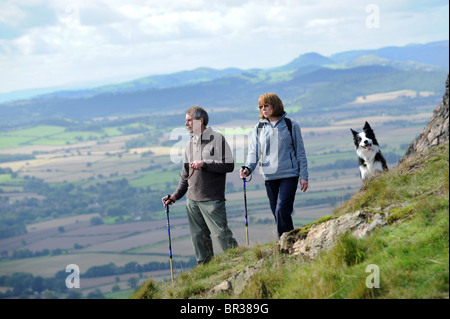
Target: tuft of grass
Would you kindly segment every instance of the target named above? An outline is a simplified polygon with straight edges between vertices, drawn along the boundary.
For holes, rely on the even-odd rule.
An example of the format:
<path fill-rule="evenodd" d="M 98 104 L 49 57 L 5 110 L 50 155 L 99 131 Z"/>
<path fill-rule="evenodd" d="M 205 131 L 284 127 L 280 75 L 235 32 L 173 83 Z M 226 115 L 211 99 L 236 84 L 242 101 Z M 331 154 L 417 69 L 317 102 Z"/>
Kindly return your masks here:
<path fill-rule="evenodd" d="M 152 278 L 148 280 L 128 298 L 133 299 L 157 299 L 161 296 L 158 295 L 158 289 L 157 285 Z"/>

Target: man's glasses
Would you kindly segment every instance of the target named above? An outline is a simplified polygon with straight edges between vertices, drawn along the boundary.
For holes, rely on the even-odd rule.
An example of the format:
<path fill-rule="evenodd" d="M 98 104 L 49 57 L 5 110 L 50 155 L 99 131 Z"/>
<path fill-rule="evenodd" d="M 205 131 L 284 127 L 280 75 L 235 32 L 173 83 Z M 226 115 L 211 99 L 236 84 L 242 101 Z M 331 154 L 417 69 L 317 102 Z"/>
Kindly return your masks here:
<path fill-rule="evenodd" d="M 269 104 L 265 104 L 263 105 L 259 105 L 259 109 L 266 108 L 267 108 L 271 105 Z"/>

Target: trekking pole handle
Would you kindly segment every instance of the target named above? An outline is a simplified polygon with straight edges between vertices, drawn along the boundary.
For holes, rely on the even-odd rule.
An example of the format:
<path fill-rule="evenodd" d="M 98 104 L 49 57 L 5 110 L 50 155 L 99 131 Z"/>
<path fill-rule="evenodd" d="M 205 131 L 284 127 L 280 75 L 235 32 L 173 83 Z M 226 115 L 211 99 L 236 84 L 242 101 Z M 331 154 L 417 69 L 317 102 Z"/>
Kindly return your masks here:
<path fill-rule="evenodd" d="M 173 203 L 175 202 L 171 199 L 171 195 L 169 194 L 168 193 L 167 198 L 164 204 L 167 205 L 169 204 L 169 200 L 172 204 Z"/>
<path fill-rule="evenodd" d="M 247 169 L 249 168 L 245 166 L 241 166 L 241 168 L 244 172 L 245 169 Z"/>
<path fill-rule="evenodd" d="M 242 171 L 246 170 L 246 168 L 249 172 L 251 176 L 250 168 L 249 168 L 246 166 L 241 166 Z M 241 180 L 243 180 L 245 184 L 245 182 L 250 182 L 252 180 L 251 177 L 248 181 L 246 177 L 245 177 Z"/>

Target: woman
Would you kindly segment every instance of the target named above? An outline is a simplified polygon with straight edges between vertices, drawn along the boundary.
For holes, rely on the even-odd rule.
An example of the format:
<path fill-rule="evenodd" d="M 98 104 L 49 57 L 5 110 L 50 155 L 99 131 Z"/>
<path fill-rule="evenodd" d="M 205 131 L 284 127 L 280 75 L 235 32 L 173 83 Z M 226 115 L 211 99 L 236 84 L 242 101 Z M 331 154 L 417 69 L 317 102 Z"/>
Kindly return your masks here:
<path fill-rule="evenodd" d="M 260 170 L 264 178 L 271 209 L 276 221 L 278 238 L 284 233 L 294 229 L 292 219 L 293 206 L 299 178 L 301 191 L 305 192 L 308 187 L 308 179 L 307 160 L 300 128 L 296 122 L 286 117 L 282 101 L 275 93 L 267 93 L 260 96 L 259 100 L 260 118 L 252 133 L 246 164 L 240 171 L 240 177 L 245 178 L 253 172 L 260 160 Z"/>

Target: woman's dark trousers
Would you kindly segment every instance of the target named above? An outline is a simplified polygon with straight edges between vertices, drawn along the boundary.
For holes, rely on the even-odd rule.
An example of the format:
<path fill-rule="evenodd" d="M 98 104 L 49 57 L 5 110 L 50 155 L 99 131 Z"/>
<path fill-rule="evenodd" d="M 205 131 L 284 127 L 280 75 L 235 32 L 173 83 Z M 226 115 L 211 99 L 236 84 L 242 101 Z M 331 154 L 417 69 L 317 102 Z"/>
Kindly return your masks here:
<path fill-rule="evenodd" d="M 276 222 L 278 237 L 280 237 L 283 233 L 294 229 L 292 219 L 293 207 L 299 176 L 290 178 L 274 180 L 270 180 L 265 182 L 266 189 L 270 204 L 270 206 Z"/>

